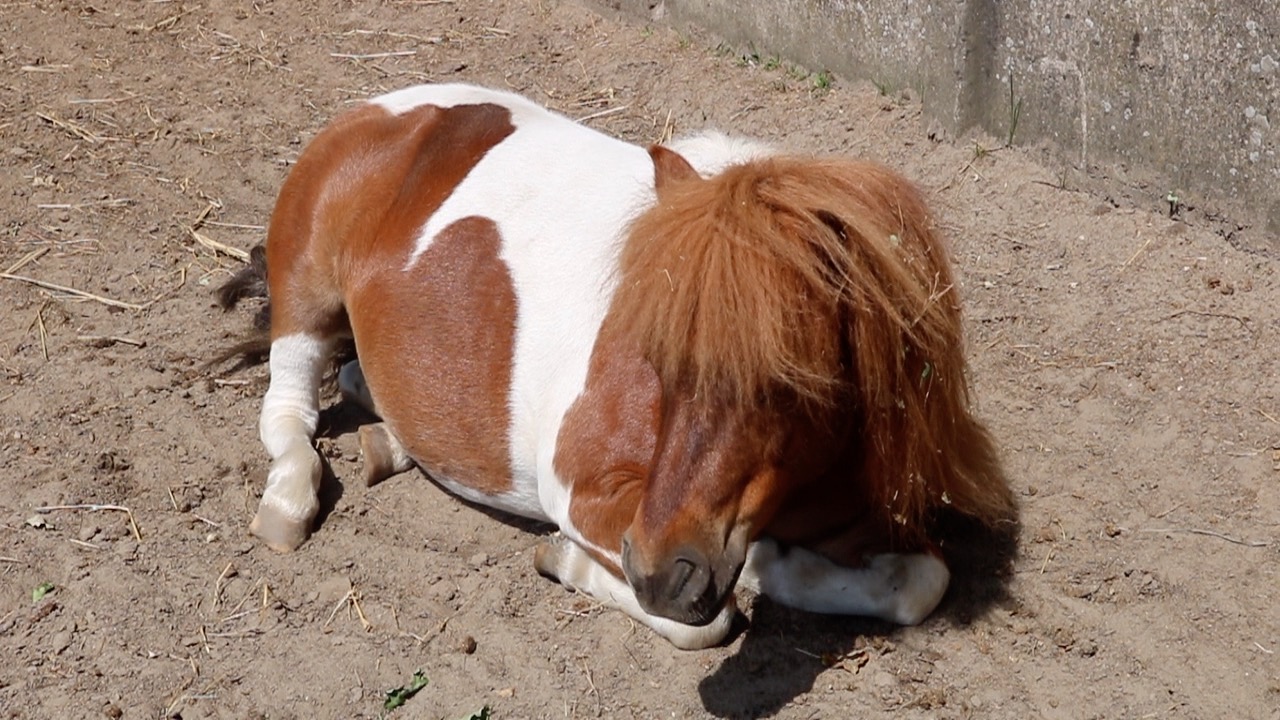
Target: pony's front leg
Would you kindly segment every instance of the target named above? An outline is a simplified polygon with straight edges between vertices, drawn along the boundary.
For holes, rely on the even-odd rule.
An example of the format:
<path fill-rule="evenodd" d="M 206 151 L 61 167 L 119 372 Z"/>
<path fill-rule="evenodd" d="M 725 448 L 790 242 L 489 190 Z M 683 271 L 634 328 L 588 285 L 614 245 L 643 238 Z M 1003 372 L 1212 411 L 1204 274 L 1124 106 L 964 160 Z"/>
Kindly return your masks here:
<path fill-rule="evenodd" d="M 308 538 L 319 507 L 319 490 L 323 468 L 320 458 L 312 444 L 319 416 L 318 395 L 323 370 L 332 350 L 332 342 L 301 333 L 274 339 L 270 351 L 270 384 L 265 396 L 260 417 L 260 437 L 272 460 L 266 484 L 257 513 L 249 530 L 277 551 L 292 551 Z"/>
<path fill-rule="evenodd" d="M 944 595 L 950 580 L 949 570 L 940 558 L 928 553 L 906 554 L 887 553 L 874 556 L 864 567 L 854 568 L 840 565 L 819 554 L 801 547 L 784 548 L 771 538 L 763 537 L 749 547 L 746 563 L 739 582 L 785 605 L 817 613 L 874 617 L 904 625 L 918 625 L 934 610 Z"/>
<path fill-rule="evenodd" d="M 687 625 L 646 613 L 640 606 L 631 587 L 588 554 L 581 546 L 569 539 L 562 536 L 539 544 L 535 554 L 535 567 L 539 572 L 556 580 L 568 587 L 587 594 L 605 605 L 619 609 L 653 630 L 679 648 L 689 650 L 702 649 L 719 644 L 728 636 L 737 610 L 732 599 L 710 623 L 704 626 Z"/>

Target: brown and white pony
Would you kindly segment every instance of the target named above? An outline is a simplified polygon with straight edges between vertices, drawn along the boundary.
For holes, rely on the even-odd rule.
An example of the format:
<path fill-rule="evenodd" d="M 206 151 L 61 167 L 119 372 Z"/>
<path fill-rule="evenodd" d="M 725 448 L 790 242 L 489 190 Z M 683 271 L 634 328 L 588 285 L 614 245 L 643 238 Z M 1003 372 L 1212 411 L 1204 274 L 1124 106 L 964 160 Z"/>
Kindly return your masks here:
<path fill-rule="evenodd" d="M 969 408 L 959 306 L 945 249 L 918 193 L 903 177 L 870 162 L 777 155 L 761 144 L 709 134 L 644 149 L 598 133 L 513 94 L 464 85 L 432 85 L 392 92 L 345 113 L 312 140 L 285 182 L 272 217 L 266 246 L 270 304 L 270 382 L 259 430 L 273 463 L 251 531 L 273 548 L 292 551 L 308 537 L 317 512 L 322 463 L 313 446 L 322 373 L 338 342 L 353 338 L 359 359 L 340 373 L 342 390 L 383 420 L 361 432 L 372 479 L 417 465 L 439 484 L 467 500 L 558 525 L 564 538 L 538 548 L 537 569 L 626 612 L 685 649 L 723 641 L 735 613 L 734 587 L 749 586 L 785 604 L 823 613 L 868 615 L 910 625 L 922 621 L 942 598 L 950 578 L 930 535 L 942 509 L 992 524 L 1013 516 L 1013 503 L 992 442 Z"/>

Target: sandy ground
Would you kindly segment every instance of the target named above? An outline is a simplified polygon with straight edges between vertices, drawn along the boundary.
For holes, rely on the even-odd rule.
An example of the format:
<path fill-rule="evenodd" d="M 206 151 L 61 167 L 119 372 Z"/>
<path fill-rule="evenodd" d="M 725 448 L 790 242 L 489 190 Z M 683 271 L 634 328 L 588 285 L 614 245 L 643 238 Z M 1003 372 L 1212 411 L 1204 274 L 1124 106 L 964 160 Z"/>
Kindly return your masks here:
<path fill-rule="evenodd" d="M 0 718 L 375 718 L 385 695 L 421 669 L 431 682 L 392 717 L 463 718 L 487 704 L 495 717 L 1280 718 L 1280 372 L 1280 280 L 1275 257 L 1233 241 L 1236 226 L 1188 210 L 1170 218 L 1163 188 L 1138 188 L 1042 162 L 1035 151 L 931 131 L 911 96 L 822 75 L 723 48 L 711 37 L 612 21 L 560 0 L 69 2 L 0 2 L 0 270 L 78 291 L 0 278 Z M 535 575 L 531 551 L 544 529 L 509 523 L 463 506 L 414 473 L 363 489 L 353 434 L 337 432 L 319 442 L 341 483 L 317 535 L 295 555 L 274 555 L 245 535 L 267 465 L 255 429 L 264 370 L 212 376 L 199 365 L 247 327 L 253 308 L 220 315 L 210 293 L 239 263 L 196 237 L 244 250 L 257 242 L 288 165 L 324 122 L 359 98 L 426 80 L 464 80 L 512 88 L 604 130 L 638 142 L 710 126 L 778 141 L 797 150 L 859 154 L 889 162 L 926 187 L 950 237 L 963 282 L 976 396 L 1003 449 L 1022 507 L 1022 532 L 1007 584 L 957 586 L 938 616 L 917 629 L 805 615 L 757 601 L 751 628 L 727 647 L 690 654 Z M 112 509 L 37 511 L 38 506 L 111 505 Z"/>

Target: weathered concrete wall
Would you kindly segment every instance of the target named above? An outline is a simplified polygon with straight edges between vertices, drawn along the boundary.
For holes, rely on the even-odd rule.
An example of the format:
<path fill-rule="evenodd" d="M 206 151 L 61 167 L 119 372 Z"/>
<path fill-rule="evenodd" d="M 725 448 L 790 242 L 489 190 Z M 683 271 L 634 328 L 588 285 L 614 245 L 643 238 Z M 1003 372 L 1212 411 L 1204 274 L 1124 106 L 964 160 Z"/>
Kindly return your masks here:
<path fill-rule="evenodd" d="M 1280 0 L 595 0 L 600 4 L 647 18 L 696 24 L 735 42 L 849 77 L 867 78 L 890 88 L 910 87 L 919 94 L 928 113 L 959 134 L 976 127 L 1006 139 L 1012 121 L 1011 78 L 1015 104 L 1021 99 L 1015 142 L 1024 143 L 1047 139 L 1073 164 L 1086 168 L 1098 163 L 1121 167 L 1128 178 L 1178 194 L 1194 203 L 1222 208 L 1280 238 Z"/>

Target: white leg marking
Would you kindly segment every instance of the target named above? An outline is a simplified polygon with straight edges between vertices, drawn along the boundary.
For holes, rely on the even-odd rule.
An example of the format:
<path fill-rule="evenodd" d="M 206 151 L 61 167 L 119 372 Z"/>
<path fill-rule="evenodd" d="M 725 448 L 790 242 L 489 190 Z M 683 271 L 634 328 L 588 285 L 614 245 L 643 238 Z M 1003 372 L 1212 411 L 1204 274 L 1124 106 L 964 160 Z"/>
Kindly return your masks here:
<path fill-rule="evenodd" d="M 578 544 L 562 536 L 540 544 L 535 555 L 535 566 L 541 573 L 553 576 L 566 586 L 589 595 L 604 604 L 618 609 L 652 629 L 678 648 L 688 650 L 704 649 L 722 642 L 729 632 L 737 610 L 733 600 L 706 626 L 687 625 L 646 613 L 640 606 L 630 586 L 599 564 Z"/>
<path fill-rule="evenodd" d="M 250 529 L 275 550 L 293 550 L 305 540 L 319 508 L 318 493 L 323 467 L 312 443 L 319 416 L 318 391 L 325 362 L 331 350 L 331 344 L 307 335 L 297 334 L 274 340 L 270 354 L 270 384 L 264 399 L 260 420 L 260 438 L 273 460 L 258 512 Z"/>
<path fill-rule="evenodd" d="M 763 538 L 750 546 L 739 584 L 764 594 L 785 605 L 817 613 L 874 617 L 905 625 L 920 624 L 941 601 L 949 583 L 949 571 L 942 560 L 930 554 L 883 554 L 875 556 L 865 568 L 852 568 L 841 566 L 818 554 L 803 548 L 791 548 L 784 552 L 773 539 Z"/>

